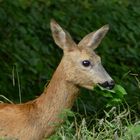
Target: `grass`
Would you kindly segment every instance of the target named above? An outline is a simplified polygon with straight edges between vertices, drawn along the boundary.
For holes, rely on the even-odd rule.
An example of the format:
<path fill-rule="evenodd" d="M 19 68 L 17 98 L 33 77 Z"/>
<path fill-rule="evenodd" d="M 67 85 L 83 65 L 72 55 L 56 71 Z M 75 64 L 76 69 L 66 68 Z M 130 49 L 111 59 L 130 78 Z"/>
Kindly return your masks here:
<path fill-rule="evenodd" d="M 94 116 L 89 117 L 91 118 L 84 118 L 78 114 L 72 113 L 74 114 L 72 123 L 68 118 L 65 123 L 57 130 L 56 134 L 49 138 L 48 140 L 139 140 L 140 138 L 140 121 L 138 121 L 136 116 L 132 113 L 135 113 L 128 107 L 130 106 L 124 107 L 123 106 L 123 110 L 122 110 L 119 105 L 118 107 L 113 107 L 107 112 L 108 111 L 104 111 L 104 117 L 98 118 L 100 117 Z M 133 119 L 132 117 L 133 115 Z M 79 120 L 80 118 L 80 122 Z"/>

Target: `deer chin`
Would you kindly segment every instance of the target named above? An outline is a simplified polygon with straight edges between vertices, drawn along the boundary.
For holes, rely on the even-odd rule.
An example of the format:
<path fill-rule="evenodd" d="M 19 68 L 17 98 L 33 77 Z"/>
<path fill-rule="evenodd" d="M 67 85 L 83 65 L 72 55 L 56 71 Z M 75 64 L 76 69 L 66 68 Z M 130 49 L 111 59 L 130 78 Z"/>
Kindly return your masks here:
<path fill-rule="evenodd" d="M 92 85 L 84 85 L 81 87 L 87 88 L 85 89 L 93 90 L 94 88 L 94 86 Z"/>

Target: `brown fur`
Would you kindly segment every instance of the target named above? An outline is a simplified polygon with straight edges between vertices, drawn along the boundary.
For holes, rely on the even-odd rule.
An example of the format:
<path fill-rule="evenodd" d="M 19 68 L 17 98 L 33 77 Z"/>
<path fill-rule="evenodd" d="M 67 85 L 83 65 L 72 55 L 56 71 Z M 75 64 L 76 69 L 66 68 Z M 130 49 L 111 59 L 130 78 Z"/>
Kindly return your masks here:
<path fill-rule="evenodd" d="M 83 68 L 81 65 L 81 61 L 86 59 L 87 60 L 91 60 L 94 64 L 100 62 L 100 58 L 91 50 L 91 45 L 94 47 L 99 43 L 107 31 L 107 29 L 103 27 L 102 31 L 97 39 L 91 34 L 90 35 L 90 39 L 87 35 L 83 40 L 83 44 L 81 41 L 79 46 L 74 43 L 69 34 L 64 31 L 55 21 L 52 21 L 51 24 L 52 33 L 56 44 L 62 48 L 64 52 L 64 55 L 48 86 L 44 90 L 41 96 L 34 100 L 26 103 L 20 104 L 3 104 L 5 103 L 0 104 L 0 137 L 9 139 L 28 140 L 41 140 L 44 136 L 48 137 L 53 134 L 56 128 L 59 124 L 63 122 L 63 120 L 60 116 L 64 109 L 70 109 L 72 106 L 75 100 L 78 95 L 79 87 L 81 86 L 90 89 L 92 89 L 95 84 L 99 82 L 102 82 L 107 79 L 97 78 L 98 75 L 90 74 L 87 69 Z M 89 43 L 89 49 L 84 47 L 90 40 L 91 44 Z M 91 42 L 92 36 L 94 40 L 96 42 Z"/>

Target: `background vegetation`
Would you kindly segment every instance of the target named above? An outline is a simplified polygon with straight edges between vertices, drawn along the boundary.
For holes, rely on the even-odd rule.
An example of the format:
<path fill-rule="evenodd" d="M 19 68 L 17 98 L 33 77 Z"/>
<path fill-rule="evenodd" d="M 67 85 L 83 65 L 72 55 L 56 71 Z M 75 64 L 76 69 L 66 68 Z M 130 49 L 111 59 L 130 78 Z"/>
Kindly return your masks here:
<path fill-rule="evenodd" d="M 81 0 L 35 0 L 0 0 L 0 94 L 3 95 L 15 103 L 24 102 L 35 97 L 40 95 L 43 90 L 45 83 L 50 80 L 52 75 L 56 68 L 62 56 L 62 52 L 54 43 L 52 38 L 49 24 L 52 17 L 57 20 L 64 28 L 68 30 L 76 42 L 80 41 L 80 39 L 88 33 L 99 28 L 105 24 L 110 24 L 110 31 L 97 50 L 97 52 L 101 55 L 103 63 L 107 70 L 117 83 L 123 86 L 126 90 L 128 94 L 125 97 L 125 105 L 128 105 L 130 109 L 134 111 L 136 115 L 136 118 L 139 118 L 140 104 L 140 60 L 140 4 L 139 0 Z M 82 94 L 77 100 L 72 110 L 75 111 L 86 118 L 90 118 L 97 114 L 99 118 L 106 116 L 103 110 L 107 111 L 111 108 L 105 108 L 107 98 L 102 96 L 96 92 L 93 92 L 82 89 Z M 0 100 L 5 100 L 1 97 Z M 120 107 L 120 109 L 124 107 Z"/>

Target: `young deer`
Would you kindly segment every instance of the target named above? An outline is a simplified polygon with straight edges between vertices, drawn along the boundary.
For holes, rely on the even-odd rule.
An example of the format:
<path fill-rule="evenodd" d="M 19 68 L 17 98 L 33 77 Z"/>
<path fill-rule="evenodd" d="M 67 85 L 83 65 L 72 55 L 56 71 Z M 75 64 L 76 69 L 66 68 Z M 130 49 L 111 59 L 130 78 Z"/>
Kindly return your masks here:
<path fill-rule="evenodd" d="M 92 90 L 97 83 L 106 88 L 112 89 L 114 86 L 114 82 L 105 70 L 101 64 L 101 59 L 93 50 L 97 48 L 103 38 L 109 29 L 108 25 L 104 26 L 98 30 L 87 35 L 82 39 L 78 45 L 74 42 L 68 32 L 64 30 L 52 19 L 51 26 L 52 34 L 56 44 L 62 49 L 63 49 L 64 55 L 51 80 L 48 86 L 44 90 L 41 96 L 34 100 L 26 103 L 20 104 L 8 104 L 4 103 L 0 104 L 0 137 L 7 139 L 26 140 L 42 140 L 45 136 L 48 137 L 54 132 L 57 126 L 54 124 L 59 124 L 63 122 L 63 120 L 60 116 L 64 109 L 70 109 L 72 106 L 75 100 L 78 95 L 79 88 L 82 87 Z"/>

